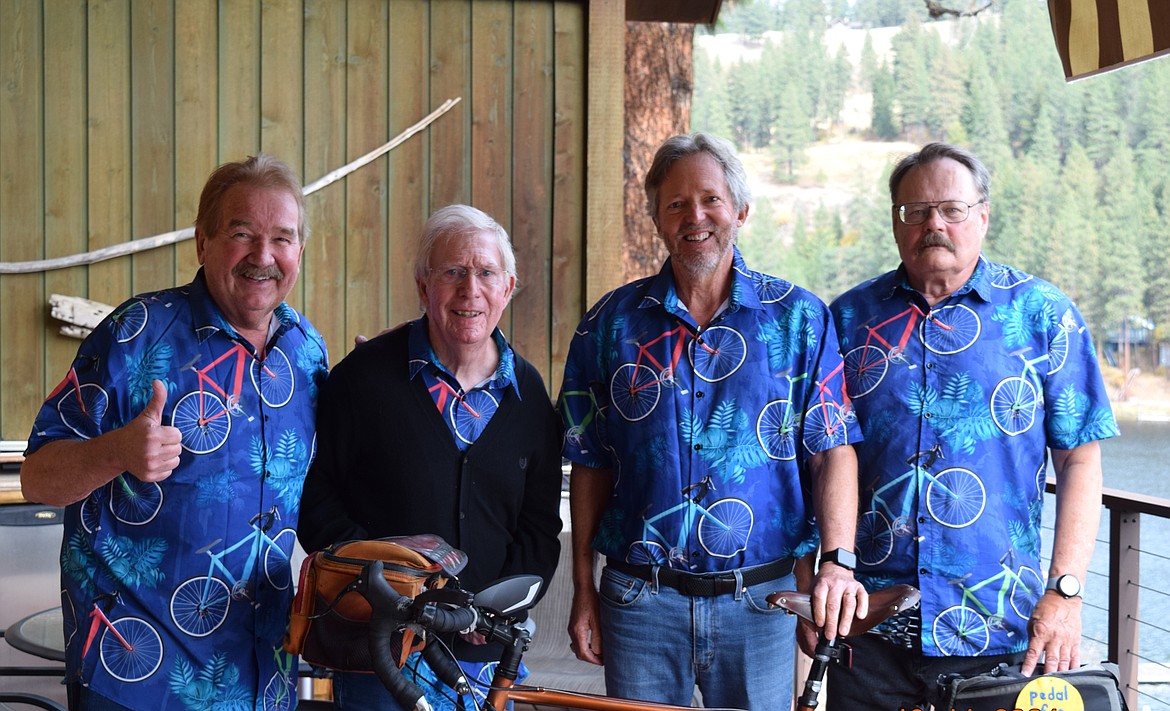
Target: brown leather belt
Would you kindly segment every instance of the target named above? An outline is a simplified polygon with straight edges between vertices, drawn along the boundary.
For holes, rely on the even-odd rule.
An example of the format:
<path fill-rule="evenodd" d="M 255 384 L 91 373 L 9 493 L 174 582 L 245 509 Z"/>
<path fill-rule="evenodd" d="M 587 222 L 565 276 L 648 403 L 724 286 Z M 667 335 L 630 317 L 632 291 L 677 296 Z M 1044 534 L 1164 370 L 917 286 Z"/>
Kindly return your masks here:
<path fill-rule="evenodd" d="M 658 583 L 672 588 L 687 596 L 709 597 L 737 592 L 738 585 L 734 572 L 728 572 L 693 574 L 665 567 L 658 567 L 657 572 Z M 743 586 L 747 587 L 767 582 L 787 576 L 793 571 L 794 559 L 789 557 L 769 563 L 739 570 Z M 647 565 L 634 565 L 612 558 L 606 558 L 606 564 L 619 572 L 648 581 L 654 581 L 654 567 Z"/>

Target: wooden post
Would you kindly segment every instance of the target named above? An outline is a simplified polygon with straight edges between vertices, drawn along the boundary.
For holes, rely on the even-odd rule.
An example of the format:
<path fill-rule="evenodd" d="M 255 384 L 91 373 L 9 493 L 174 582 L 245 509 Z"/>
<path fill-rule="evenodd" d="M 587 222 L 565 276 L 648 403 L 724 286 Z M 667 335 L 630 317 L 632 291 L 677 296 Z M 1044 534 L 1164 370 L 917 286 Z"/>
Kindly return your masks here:
<path fill-rule="evenodd" d="M 588 0 L 588 97 L 586 138 L 587 176 L 585 226 L 585 283 L 586 305 L 590 306 L 606 293 L 621 284 L 623 269 L 621 262 L 623 242 L 624 165 L 622 157 L 624 130 L 625 0 Z"/>
<path fill-rule="evenodd" d="M 1140 533 L 1140 513 L 1118 509 L 1110 509 L 1110 551 L 1109 632 L 1108 656 L 1119 665 L 1121 687 L 1129 708 L 1137 709 L 1139 631 Z"/>

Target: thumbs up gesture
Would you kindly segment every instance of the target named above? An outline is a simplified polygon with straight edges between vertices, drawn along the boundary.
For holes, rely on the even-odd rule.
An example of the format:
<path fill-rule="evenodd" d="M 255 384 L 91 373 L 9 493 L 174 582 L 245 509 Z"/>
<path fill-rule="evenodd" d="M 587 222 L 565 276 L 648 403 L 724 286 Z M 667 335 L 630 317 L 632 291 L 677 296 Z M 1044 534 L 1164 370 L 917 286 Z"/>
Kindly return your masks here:
<path fill-rule="evenodd" d="M 181 451 L 181 433 L 176 427 L 162 425 L 163 414 L 167 398 L 167 388 L 161 380 L 153 380 L 153 396 L 143 411 L 123 428 L 126 439 L 126 471 L 143 481 L 159 481 L 167 478 L 179 463 Z"/>

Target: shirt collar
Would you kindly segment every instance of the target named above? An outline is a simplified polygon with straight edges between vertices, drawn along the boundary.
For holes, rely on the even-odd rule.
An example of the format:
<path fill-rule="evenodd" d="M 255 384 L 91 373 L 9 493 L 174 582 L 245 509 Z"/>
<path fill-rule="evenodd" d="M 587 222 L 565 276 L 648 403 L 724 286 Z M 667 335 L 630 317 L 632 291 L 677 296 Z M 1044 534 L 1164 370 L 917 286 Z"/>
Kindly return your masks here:
<path fill-rule="evenodd" d="M 981 253 L 974 271 L 965 283 L 948 297 L 961 296 L 973 292 L 985 302 L 990 302 L 992 285 L 990 277 L 991 267 L 990 261 Z M 903 262 L 892 275 L 889 292 L 883 296 L 883 300 L 893 297 L 898 289 L 918 293 L 909 283 L 908 275 Z"/>
<path fill-rule="evenodd" d="M 672 258 L 667 258 L 658 274 L 652 278 L 638 308 L 649 308 L 660 305 L 675 316 L 690 320 L 690 316 L 682 304 L 677 291 L 672 266 Z M 732 283 L 727 312 L 733 312 L 741 308 L 749 308 L 759 310 L 763 308 L 753 284 L 754 279 L 763 277 L 748 268 L 738 248 L 733 245 Z"/>
<path fill-rule="evenodd" d="M 428 319 L 425 315 L 409 324 L 408 343 L 408 377 L 412 379 L 428 366 L 435 372 L 441 373 L 454 381 L 454 377 L 439 360 L 430 343 L 428 333 Z M 496 344 L 500 354 L 500 361 L 491 379 L 486 383 L 486 387 L 500 389 L 511 387 L 519 399 L 520 393 L 515 374 L 515 358 L 513 350 L 498 327 L 493 330 L 491 337 Z"/>
<path fill-rule="evenodd" d="M 214 334 L 222 331 L 234 340 L 247 343 L 238 332 L 225 318 L 210 293 L 202 266 L 189 286 L 191 310 L 197 339 L 201 344 Z M 290 328 L 299 324 L 299 314 L 286 303 L 282 301 L 272 313 L 277 325 L 274 329 L 270 327 L 270 336 L 269 341 L 281 335 Z"/>

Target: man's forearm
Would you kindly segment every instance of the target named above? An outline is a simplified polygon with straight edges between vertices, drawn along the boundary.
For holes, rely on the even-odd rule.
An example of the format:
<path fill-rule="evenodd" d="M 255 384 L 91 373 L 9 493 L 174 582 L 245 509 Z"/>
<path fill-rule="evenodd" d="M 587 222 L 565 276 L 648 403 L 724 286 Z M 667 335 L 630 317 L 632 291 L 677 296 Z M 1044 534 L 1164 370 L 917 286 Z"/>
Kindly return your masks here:
<path fill-rule="evenodd" d="M 570 481 L 570 504 L 572 535 L 573 582 L 576 589 L 593 586 L 595 556 L 592 545 L 608 498 L 612 493 L 612 473 L 608 470 L 596 469 L 573 463 Z"/>

